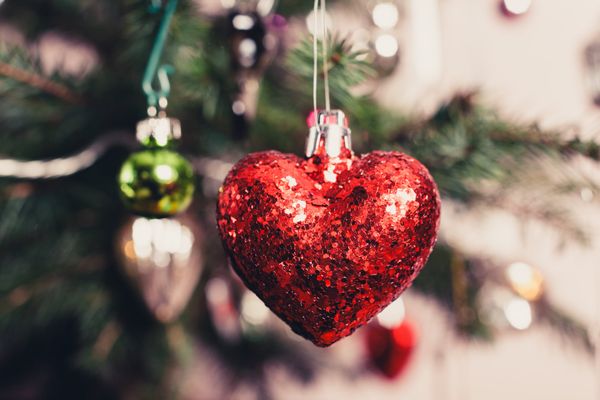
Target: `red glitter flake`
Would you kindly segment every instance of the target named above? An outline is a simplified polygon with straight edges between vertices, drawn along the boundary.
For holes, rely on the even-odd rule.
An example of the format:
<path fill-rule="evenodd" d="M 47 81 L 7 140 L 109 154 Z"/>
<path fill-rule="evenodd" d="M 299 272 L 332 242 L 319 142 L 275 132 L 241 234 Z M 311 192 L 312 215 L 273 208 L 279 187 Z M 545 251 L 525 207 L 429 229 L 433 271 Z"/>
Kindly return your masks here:
<path fill-rule="evenodd" d="M 368 321 L 409 287 L 424 265 L 435 243 L 439 224 L 440 202 L 437 187 L 425 167 L 416 160 L 402 153 L 377 151 L 357 158 L 349 151 L 343 151 L 339 158 L 329 159 L 320 148 L 309 160 L 273 151 L 250 154 L 238 163 L 229 174 L 219 195 L 217 217 L 220 234 L 234 268 L 249 288 L 257 294 L 274 313 L 291 326 L 294 331 L 320 346 L 327 346 L 350 334 Z"/>

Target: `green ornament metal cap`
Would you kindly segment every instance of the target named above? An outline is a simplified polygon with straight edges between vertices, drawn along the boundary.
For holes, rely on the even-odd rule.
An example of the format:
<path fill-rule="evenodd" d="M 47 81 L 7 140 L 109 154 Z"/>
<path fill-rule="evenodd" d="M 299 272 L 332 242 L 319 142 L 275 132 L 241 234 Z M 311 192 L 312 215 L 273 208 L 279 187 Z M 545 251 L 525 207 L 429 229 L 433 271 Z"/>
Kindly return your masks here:
<path fill-rule="evenodd" d="M 130 210 L 142 216 L 157 217 L 169 217 L 185 211 L 191 203 L 195 187 L 194 174 L 192 166 L 185 158 L 175 151 L 163 148 L 151 148 L 133 153 L 124 163 L 120 171 L 118 179 L 119 189 L 122 200 Z"/>
<path fill-rule="evenodd" d="M 160 116 L 156 117 L 151 117 L 141 121 L 137 124 L 136 135 L 137 140 L 146 147 L 166 147 L 172 144 L 173 141 L 181 138 L 181 125 L 179 120 L 173 118 L 169 118 L 165 116 Z"/>

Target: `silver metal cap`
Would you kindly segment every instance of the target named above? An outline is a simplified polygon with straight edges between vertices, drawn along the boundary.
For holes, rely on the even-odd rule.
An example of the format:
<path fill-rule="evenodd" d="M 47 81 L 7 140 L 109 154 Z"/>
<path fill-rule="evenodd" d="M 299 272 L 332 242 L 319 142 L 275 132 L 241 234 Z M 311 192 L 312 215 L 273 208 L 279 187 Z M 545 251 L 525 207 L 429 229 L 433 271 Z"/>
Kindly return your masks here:
<path fill-rule="evenodd" d="M 351 139 L 351 131 L 348 126 L 348 121 L 344 113 L 340 110 L 333 110 L 329 111 L 323 110 L 319 110 L 316 119 L 312 113 L 307 122 L 310 128 L 306 146 L 306 156 L 310 157 L 314 155 L 322 140 L 324 141 L 324 148 L 326 153 L 329 157 L 336 158 L 340 156 L 343 146 L 352 152 Z"/>
<path fill-rule="evenodd" d="M 166 146 L 173 141 L 181 138 L 181 125 L 179 120 L 166 117 L 152 117 L 141 121 L 137 124 L 136 135 L 137 140 L 144 145 L 161 147 Z"/>

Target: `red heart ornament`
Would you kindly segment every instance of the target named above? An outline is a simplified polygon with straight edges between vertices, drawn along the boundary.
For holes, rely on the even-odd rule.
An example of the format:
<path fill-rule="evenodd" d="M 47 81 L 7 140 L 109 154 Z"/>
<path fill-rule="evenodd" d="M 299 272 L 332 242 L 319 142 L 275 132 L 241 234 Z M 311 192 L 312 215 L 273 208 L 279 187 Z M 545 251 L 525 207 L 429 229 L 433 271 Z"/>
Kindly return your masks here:
<path fill-rule="evenodd" d="M 327 346 L 350 334 L 398 297 L 412 282 L 423 267 L 436 241 L 440 212 L 440 200 L 436 185 L 425 167 L 416 160 L 402 153 L 377 151 L 357 158 L 343 143 L 335 157 L 330 157 L 322 140 L 314 155 L 307 160 L 296 156 L 272 151 L 250 154 L 239 162 L 230 172 L 225 181 L 218 199 L 217 218 L 220 235 L 234 268 L 245 283 L 265 304 L 297 333 L 319 346 Z"/>

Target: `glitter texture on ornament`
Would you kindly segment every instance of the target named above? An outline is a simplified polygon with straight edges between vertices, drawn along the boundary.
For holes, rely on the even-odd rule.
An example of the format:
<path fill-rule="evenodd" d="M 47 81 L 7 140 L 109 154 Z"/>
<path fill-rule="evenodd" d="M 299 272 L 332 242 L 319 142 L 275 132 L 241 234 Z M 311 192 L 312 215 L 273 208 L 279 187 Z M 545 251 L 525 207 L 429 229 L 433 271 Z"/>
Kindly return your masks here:
<path fill-rule="evenodd" d="M 350 147 L 350 134 L 343 112 L 319 112 L 320 125 L 311 128 L 307 150 L 308 159 L 272 151 L 250 154 L 239 162 L 229 174 L 221 190 L 218 202 L 217 218 L 221 237 L 234 268 L 246 284 L 265 304 L 297 333 L 319 346 L 327 346 L 352 333 L 398 297 L 412 282 L 423 267 L 436 241 L 440 212 L 440 200 L 436 185 L 425 167 L 416 160 L 402 153 L 377 151 L 361 156 L 355 156 Z"/>

